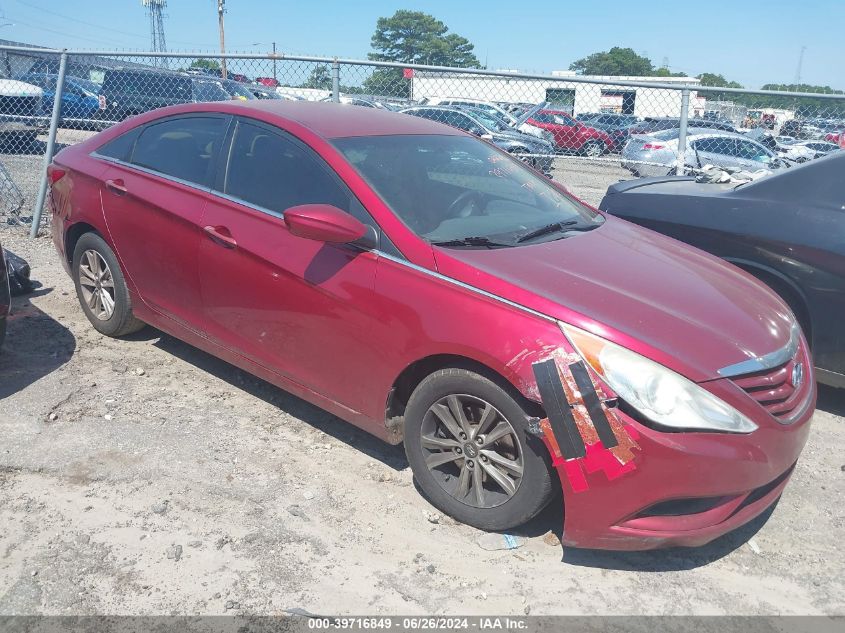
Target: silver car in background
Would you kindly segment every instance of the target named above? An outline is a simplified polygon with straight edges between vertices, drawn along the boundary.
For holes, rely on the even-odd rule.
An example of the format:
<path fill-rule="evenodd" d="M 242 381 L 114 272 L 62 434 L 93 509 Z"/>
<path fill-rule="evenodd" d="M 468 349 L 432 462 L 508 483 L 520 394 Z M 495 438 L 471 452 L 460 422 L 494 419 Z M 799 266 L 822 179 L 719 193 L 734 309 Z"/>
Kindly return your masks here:
<path fill-rule="evenodd" d="M 684 155 L 685 168 L 698 168 L 709 165 L 733 171 L 739 170 L 756 171 L 763 169 L 774 171 L 785 166 L 774 153 L 761 144 L 738 134 L 703 128 L 690 128 L 687 133 Z M 676 173 L 679 151 L 678 143 L 680 130 L 676 128 L 647 135 L 633 135 L 622 150 L 622 167 L 639 176 L 664 176 Z"/>

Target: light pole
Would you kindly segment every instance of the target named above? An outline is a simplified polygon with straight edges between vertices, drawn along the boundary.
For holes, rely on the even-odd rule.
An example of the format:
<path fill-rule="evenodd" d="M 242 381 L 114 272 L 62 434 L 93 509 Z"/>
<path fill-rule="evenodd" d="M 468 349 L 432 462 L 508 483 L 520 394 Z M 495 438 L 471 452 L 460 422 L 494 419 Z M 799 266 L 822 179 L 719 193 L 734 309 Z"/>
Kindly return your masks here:
<path fill-rule="evenodd" d="M 272 42 L 273 64 L 273 76 L 274 80 L 277 80 L 277 62 L 275 58 L 276 52 L 276 41 Z M 258 42 L 251 45 L 254 46 L 263 46 L 265 43 Z"/>
<path fill-rule="evenodd" d="M 224 17 L 225 7 L 225 0 L 218 0 L 218 12 L 219 34 L 221 58 L 221 73 L 223 80 L 227 79 L 226 58 L 221 56 L 225 54 Z"/>

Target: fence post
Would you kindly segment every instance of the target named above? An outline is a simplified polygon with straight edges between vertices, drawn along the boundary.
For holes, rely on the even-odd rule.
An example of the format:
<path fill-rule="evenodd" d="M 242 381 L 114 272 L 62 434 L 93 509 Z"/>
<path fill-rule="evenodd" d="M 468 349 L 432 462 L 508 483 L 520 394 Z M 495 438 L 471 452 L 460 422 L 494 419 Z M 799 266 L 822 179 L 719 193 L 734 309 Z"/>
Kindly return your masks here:
<path fill-rule="evenodd" d="M 65 79 L 68 52 L 64 48 L 61 54 L 52 112 L 39 189 L 32 219 L 32 225 L 30 231 L 30 238 L 33 239 L 37 237 L 48 185 L 47 169 L 51 162 L 53 156 L 58 125 L 61 115 L 61 104 Z"/>
<path fill-rule="evenodd" d="M 340 67 L 336 57 L 332 64 L 332 102 L 339 102 L 340 94 L 339 85 L 340 87 L 339 72 Z"/>
<path fill-rule="evenodd" d="M 679 152 L 676 171 L 677 176 L 684 176 L 685 166 L 686 139 L 687 135 L 690 92 L 689 88 L 683 88 L 681 94 L 681 108 L 679 125 L 678 150 Z"/>

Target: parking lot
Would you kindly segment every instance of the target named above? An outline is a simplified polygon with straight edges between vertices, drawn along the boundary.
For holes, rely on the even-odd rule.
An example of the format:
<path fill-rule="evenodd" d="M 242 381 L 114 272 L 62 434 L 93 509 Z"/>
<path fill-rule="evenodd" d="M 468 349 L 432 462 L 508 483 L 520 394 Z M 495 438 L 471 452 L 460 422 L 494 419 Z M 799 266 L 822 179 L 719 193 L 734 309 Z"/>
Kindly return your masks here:
<path fill-rule="evenodd" d="M 517 549 L 490 551 L 478 544 L 484 533 L 438 514 L 417 491 L 401 447 L 387 446 L 317 408 L 149 327 L 123 341 L 102 337 L 89 326 L 47 236 L 30 242 L 21 226 L 0 228 L 2 245 L 29 260 L 40 287 L 31 295 L 16 299 L 0 364 L 0 526 L 0 613 L 148 614 L 243 613 L 279 614 L 291 609 L 340 613 L 591 614 L 835 614 L 845 610 L 845 558 L 840 543 L 845 517 L 845 458 L 841 455 L 845 393 L 822 387 L 811 437 L 785 494 L 774 509 L 738 531 L 700 549 L 621 554 L 560 548 L 562 513 L 559 500 L 517 534 L 526 540 Z M 556 158 L 554 177 L 594 205 L 609 184 L 628 174 L 612 163 Z M 42 156 L 0 156 L 32 205 Z"/>

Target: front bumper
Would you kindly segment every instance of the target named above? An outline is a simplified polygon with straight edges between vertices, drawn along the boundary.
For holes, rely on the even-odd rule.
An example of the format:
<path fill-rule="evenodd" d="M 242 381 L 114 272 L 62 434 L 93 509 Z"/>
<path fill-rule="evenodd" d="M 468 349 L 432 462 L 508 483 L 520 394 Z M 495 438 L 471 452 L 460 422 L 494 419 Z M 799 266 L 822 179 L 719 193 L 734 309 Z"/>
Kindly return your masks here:
<path fill-rule="evenodd" d="M 575 354 L 556 364 L 565 404 L 556 410 L 540 388 L 548 418 L 538 425 L 561 481 L 565 511 L 562 543 L 572 547 L 621 550 L 643 550 L 672 546 L 700 546 L 752 520 L 776 502 L 787 483 L 807 439 L 816 398 L 816 386 L 811 370 L 796 395 L 801 399 L 790 419 L 778 419 L 752 398 L 736 382 L 728 377 L 708 382 L 708 390 L 751 417 L 759 427 L 750 434 L 658 431 L 637 421 L 623 406 L 615 406 L 600 382 L 575 385 L 572 361 L 579 361 Z M 811 367 L 806 345 L 802 343 L 798 357 Z M 555 427 L 555 410 L 569 421 Z M 598 436 L 602 426 L 610 448 L 605 448 Z M 591 410 L 584 394 L 596 394 Z M 595 411 L 600 404 L 603 415 Z"/>
<path fill-rule="evenodd" d="M 564 545 L 577 547 L 622 550 L 641 550 L 672 546 L 700 546 L 748 522 L 771 506 L 784 489 L 809 433 L 810 411 L 792 425 L 782 427 L 775 421 L 746 436 L 712 433 L 664 433 L 643 427 L 624 414 L 618 413 L 622 423 L 634 427 L 639 448 L 635 468 L 612 480 L 600 472 L 586 473 L 590 489 L 575 493 L 563 468 L 558 468 L 565 497 Z"/>

